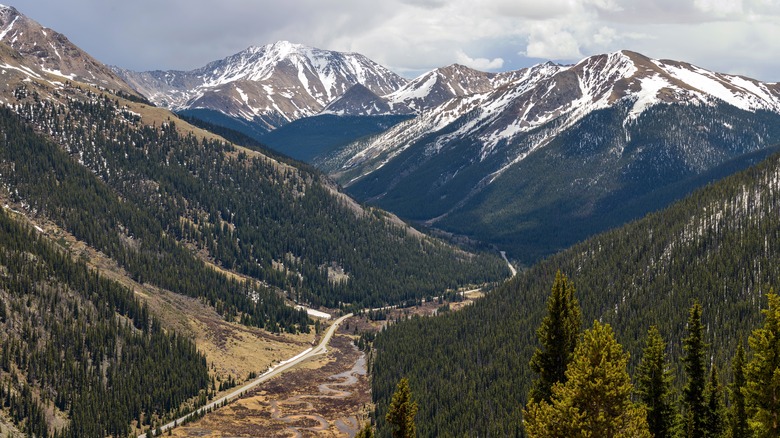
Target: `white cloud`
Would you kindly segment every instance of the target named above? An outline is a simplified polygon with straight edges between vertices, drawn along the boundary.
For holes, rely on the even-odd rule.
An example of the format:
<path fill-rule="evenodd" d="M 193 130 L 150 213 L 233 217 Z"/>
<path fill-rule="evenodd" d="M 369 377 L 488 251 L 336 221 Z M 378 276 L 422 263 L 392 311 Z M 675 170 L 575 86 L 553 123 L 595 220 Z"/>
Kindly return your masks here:
<path fill-rule="evenodd" d="M 485 71 L 501 69 L 505 61 L 501 58 L 495 58 L 491 60 L 486 58 L 471 58 L 466 53 L 459 49 L 456 54 L 456 58 L 457 62 L 471 68 Z"/>
<path fill-rule="evenodd" d="M 606 26 L 602 26 L 599 30 L 593 37 L 595 43 L 601 46 L 607 46 L 609 45 L 618 39 L 617 31 L 614 29 Z"/>
<path fill-rule="evenodd" d="M 500 15 L 528 19 L 546 19 L 557 18 L 571 13 L 576 3 L 568 0 L 493 0 L 484 2 L 486 8 Z"/>
<path fill-rule="evenodd" d="M 734 16 L 735 14 L 740 15 L 743 13 L 743 5 L 741 0 L 694 0 L 694 6 L 701 11 L 705 13 L 714 14 L 715 16 L 722 17 Z"/>
<path fill-rule="evenodd" d="M 582 57 L 578 41 L 572 33 L 558 24 L 548 22 L 544 22 L 532 26 L 526 50 L 521 53 L 528 57 L 557 60 L 568 60 L 580 58 Z"/>
<path fill-rule="evenodd" d="M 622 11 L 624 7 L 620 5 L 619 0 L 585 0 L 584 3 L 594 6 L 598 9 L 606 11 Z"/>
<path fill-rule="evenodd" d="M 133 69 L 192 69 L 255 45 L 266 44 L 282 39 L 328 49 L 359 52 L 401 73 L 420 72 L 456 62 L 494 69 L 521 68 L 541 58 L 573 62 L 585 56 L 624 49 L 636 50 L 649 56 L 682 60 L 726 72 L 749 71 L 767 80 L 780 81 L 780 0 L 385 0 L 378 2 L 359 0 L 296 0 L 288 3 L 275 0 L 222 0 L 218 6 L 207 0 L 135 0 L 129 3 L 100 0 L 29 0 L 18 6 L 23 13 L 64 34 L 101 61 Z"/>

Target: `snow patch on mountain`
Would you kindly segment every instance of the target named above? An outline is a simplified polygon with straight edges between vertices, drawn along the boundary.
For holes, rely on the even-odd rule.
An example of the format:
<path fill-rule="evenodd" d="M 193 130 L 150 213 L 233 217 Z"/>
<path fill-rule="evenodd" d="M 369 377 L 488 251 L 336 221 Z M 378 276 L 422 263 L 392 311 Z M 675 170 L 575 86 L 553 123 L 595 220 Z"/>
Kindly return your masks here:
<path fill-rule="evenodd" d="M 665 88 L 671 88 L 672 86 L 669 82 L 660 76 L 656 75 L 639 79 L 641 89 L 635 93 L 635 102 L 629 114 L 629 119 L 636 119 L 648 108 L 658 103 L 658 93 Z"/>
<path fill-rule="evenodd" d="M 0 5 L 0 40 L 27 59 L 25 64 L 49 73 L 101 87 L 120 91 L 135 94 L 133 90 L 109 69 L 73 44 L 63 35 L 44 27 L 35 21 L 25 16 L 13 7 Z"/>
<path fill-rule="evenodd" d="M 467 139 L 478 147 L 477 159 L 481 161 L 494 154 L 506 154 L 503 165 L 488 179 L 492 181 L 507 169 L 520 161 L 593 112 L 620 104 L 630 108 L 623 126 L 637 119 L 650 107 L 665 104 L 692 105 L 714 105 L 723 102 L 746 111 L 769 110 L 780 114 L 780 86 L 737 76 L 715 73 L 685 63 L 654 60 L 633 52 L 622 51 L 585 58 L 575 65 L 565 66 L 548 63 L 490 78 L 490 91 L 450 96 L 436 106 L 425 108 L 419 104 L 420 99 L 429 99 L 437 90 L 446 89 L 449 94 L 453 89 L 442 85 L 457 83 L 458 72 L 452 71 L 447 76 L 439 69 L 413 80 L 403 88 L 385 97 L 390 102 L 404 102 L 419 113 L 415 120 L 397 126 L 361 146 L 344 164 L 344 169 L 366 168 L 360 174 L 364 176 L 383 166 L 404 150 L 426 138 L 425 154 L 442 153 L 451 144 Z M 500 145 L 512 144 L 515 138 L 535 130 L 533 140 L 510 154 Z"/>
<path fill-rule="evenodd" d="M 13 18 L 13 19 L 10 23 L 1 30 L 0 31 L 0 40 L 4 39 L 7 34 L 13 29 L 14 25 L 18 19 L 19 17 L 17 16 Z M 6 7 L 2 7 L 4 8 L 3 12 L 5 13 L 9 9 Z"/>
<path fill-rule="evenodd" d="M 154 103 L 175 110 L 202 108 L 220 111 L 228 115 L 266 123 L 269 129 L 299 118 L 316 115 L 335 99 L 358 83 L 377 95 L 385 95 L 403 86 L 407 81 L 360 54 L 329 51 L 283 41 L 264 46 L 254 46 L 221 60 L 212 62 L 201 68 L 187 72 L 133 72 L 117 69 L 118 73 Z M 227 102 L 222 96 L 225 92 L 239 97 Z"/>

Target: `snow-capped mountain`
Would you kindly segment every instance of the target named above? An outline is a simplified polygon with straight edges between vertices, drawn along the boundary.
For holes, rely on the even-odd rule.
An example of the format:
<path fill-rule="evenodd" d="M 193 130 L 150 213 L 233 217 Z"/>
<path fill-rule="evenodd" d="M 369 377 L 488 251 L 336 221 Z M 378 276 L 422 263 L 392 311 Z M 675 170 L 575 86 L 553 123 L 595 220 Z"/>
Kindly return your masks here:
<path fill-rule="evenodd" d="M 401 108 L 409 108 L 419 113 L 427 109 L 433 108 L 453 98 L 467 96 L 491 91 L 509 82 L 513 78 L 513 73 L 501 73 L 501 74 L 481 72 L 459 64 L 454 64 L 449 66 L 436 69 L 422 75 L 411 81 L 403 87 L 384 97 L 391 106 L 401 106 Z"/>
<path fill-rule="evenodd" d="M 35 66 L 45 72 L 73 80 L 135 95 L 134 91 L 110 69 L 70 42 L 67 37 L 53 30 L 44 27 L 35 21 L 25 16 L 13 7 L 0 5 L 0 40 L 21 54 L 30 61 L 26 64 Z"/>
<path fill-rule="evenodd" d="M 556 232 L 563 246 L 587 235 L 548 229 L 568 222 L 552 220 L 553 205 L 570 205 L 573 229 L 602 229 L 610 221 L 581 225 L 611 212 L 610 220 L 623 214 L 625 219 L 663 205 L 655 201 L 611 214 L 631 201 L 677 184 L 679 190 L 690 178 L 703 177 L 723 165 L 780 142 L 780 85 L 709 71 L 683 62 L 651 59 L 630 50 L 589 57 L 574 65 L 564 66 L 548 63 L 474 82 L 476 93 L 456 95 L 431 108 L 418 108 L 419 115 L 369 139 L 363 139 L 317 160 L 320 166 L 335 176 L 359 199 L 376 203 L 405 217 L 493 242 L 503 242 L 519 257 L 529 239 Z M 435 82 L 432 73 L 409 83 L 405 90 L 433 90 Z M 525 233 L 510 232 L 498 225 L 501 220 L 513 228 L 523 228 Z M 413 99 L 397 99 L 412 107 Z M 391 96 L 402 96 L 400 89 Z"/>
<path fill-rule="evenodd" d="M 371 95 L 359 89 L 352 93 L 346 93 L 325 108 L 324 113 L 343 115 L 418 114 L 424 111 L 438 106 L 454 98 L 488 92 L 508 83 L 514 79 L 515 72 L 497 74 L 478 71 L 458 64 L 454 64 L 449 66 L 435 69 L 416 78 L 397 90 L 383 96 Z"/>
<path fill-rule="evenodd" d="M 427 110 L 422 110 L 419 118 L 396 127 L 373 141 L 343 164 L 342 171 L 369 163 L 369 167 L 382 164 L 371 161 L 376 157 L 394 156 L 420 139 L 458 122 L 458 127 L 428 143 L 430 153 L 442 149 L 448 142 L 467 137 L 480 146 L 480 159 L 484 159 L 500 144 L 510 143 L 517 137 L 554 121 L 560 126 L 541 137 L 523 153 L 510 159 L 507 164 L 515 162 L 536 148 L 542 146 L 560 132 L 594 111 L 622 104 L 631 105 L 623 124 L 631 123 L 647 109 L 659 104 L 708 105 L 723 103 L 748 111 L 765 110 L 780 113 L 780 84 L 762 82 L 742 77 L 711 72 L 683 62 L 654 60 L 634 52 L 623 51 L 587 58 L 574 66 L 561 66 L 548 63 L 504 75 L 512 79 L 501 81 L 476 81 L 475 93 L 462 92 Z M 412 81 L 402 89 L 387 96 L 390 102 L 402 102 L 415 108 L 415 91 L 433 89 L 433 85 L 423 86 L 419 84 L 439 84 L 435 79 L 441 76 L 432 72 Z M 469 121 L 459 120 L 468 113 Z M 420 92 L 416 95 L 437 94 Z"/>
<path fill-rule="evenodd" d="M 117 73 L 154 103 L 177 111 L 199 109 L 219 111 L 229 116 L 264 123 L 269 130 L 293 120 L 317 114 L 328 104 L 358 83 L 376 95 L 385 95 L 404 85 L 406 80 L 360 54 L 322 50 L 284 41 L 247 49 L 239 53 L 192 71 L 156 71 L 139 73 L 118 69 Z"/>
<path fill-rule="evenodd" d="M 357 116 L 369 116 L 393 114 L 411 114 L 412 112 L 408 107 L 399 105 L 391 105 L 387 99 L 379 96 L 361 84 L 356 84 L 341 96 L 326 106 L 321 113 L 326 114 Z"/>

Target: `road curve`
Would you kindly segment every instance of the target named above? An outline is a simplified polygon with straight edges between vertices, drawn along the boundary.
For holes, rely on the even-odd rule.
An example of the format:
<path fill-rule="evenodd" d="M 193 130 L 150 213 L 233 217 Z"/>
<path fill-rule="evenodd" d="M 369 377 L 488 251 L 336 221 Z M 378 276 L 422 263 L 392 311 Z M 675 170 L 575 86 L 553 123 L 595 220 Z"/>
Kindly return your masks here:
<path fill-rule="evenodd" d="M 338 327 L 345 320 L 353 315 L 351 312 L 337 319 L 328 329 L 325 333 L 320 342 L 316 347 L 306 349 L 297 355 L 284 361 L 262 374 L 252 381 L 226 395 L 221 397 L 194 411 L 164 425 L 160 429 L 164 432 L 180 425 L 194 415 L 214 408 L 223 404 L 237 399 L 247 391 L 264 382 L 280 374 L 302 362 L 314 356 L 327 352 L 327 345 Z M 146 438 L 147 434 L 145 433 L 138 436 L 138 438 Z"/>

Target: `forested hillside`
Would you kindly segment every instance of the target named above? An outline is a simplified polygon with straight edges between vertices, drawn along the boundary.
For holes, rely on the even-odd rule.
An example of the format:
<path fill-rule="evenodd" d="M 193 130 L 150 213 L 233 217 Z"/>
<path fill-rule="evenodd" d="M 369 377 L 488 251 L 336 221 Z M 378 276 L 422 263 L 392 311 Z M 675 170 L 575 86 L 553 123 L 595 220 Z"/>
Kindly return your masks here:
<path fill-rule="evenodd" d="M 243 284 L 209 268 L 166 232 L 162 221 L 152 214 L 164 212 L 159 204 L 155 212 L 149 193 L 135 192 L 144 203 L 134 204 L 122 199 L 92 172 L 71 159 L 66 152 L 44 137 L 38 134 L 9 110 L 0 108 L 0 128 L 4 134 L 0 155 L 3 164 L 1 173 L 4 185 L 11 198 L 32 213 L 43 215 L 118 262 L 134 278 L 140 282 L 148 282 L 182 294 L 204 298 L 226 317 L 234 317 L 240 313 L 247 322 L 277 330 L 281 327 L 290 330 L 306 328 L 308 320 L 305 313 L 296 311 L 285 305 L 283 299 L 261 285 Z M 255 302 L 251 299 L 250 292 L 260 299 Z"/>
<path fill-rule="evenodd" d="M 388 151 L 377 158 L 383 165 L 362 179 L 356 179 L 355 168 L 347 168 L 339 178 L 354 197 L 377 205 L 406 219 L 428 223 L 433 227 L 495 245 L 508 252 L 510 256 L 528 266 L 589 237 L 661 209 L 707 183 L 748 167 L 771 153 L 769 146 L 780 140 L 780 115 L 765 111 L 749 112 L 728 106 L 660 105 L 651 108 L 635 119 L 628 119 L 632 106 L 628 102 L 592 112 L 568 128 L 558 119 L 499 145 L 504 152 L 479 155 L 479 142 L 470 136 L 455 141 L 446 136 L 448 130 L 414 144 L 392 157 Z M 448 139 L 444 153 L 430 145 L 443 136 Z M 505 162 L 508 156 L 524 157 L 510 166 Z M 552 137 L 539 148 L 533 146 L 544 136 Z M 460 119 L 466 127 L 472 119 L 467 115 Z M 411 124 L 404 132 L 415 132 Z"/>
<path fill-rule="evenodd" d="M 16 90 L 17 105 L 3 113 L 7 143 L 4 148 L 2 180 L 13 201 L 23 204 L 31 213 L 44 215 L 118 261 L 135 279 L 150 282 L 179 293 L 205 297 L 225 315 L 240 315 L 247 324 L 291 329 L 305 323 L 305 315 L 285 308 L 275 292 L 277 287 L 297 302 L 335 307 L 348 304 L 373 305 L 419 298 L 457 285 L 497 280 L 507 273 L 498 257 L 473 255 L 416 234 L 388 219 L 381 211 L 361 209 L 333 190 L 321 175 L 296 168 L 229 144 L 181 133 L 172 119 L 157 126 L 144 125 L 139 116 L 111 96 L 67 86 L 60 95 L 63 103 L 39 98 L 24 86 Z M 223 268 L 249 276 L 257 281 L 239 283 L 213 271 L 191 254 L 198 254 Z M 38 133 L 46 132 L 58 145 Z"/>
<path fill-rule="evenodd" d="M 630 369 L 636 367 L 648 328 L 656 324 L 667 345 L 678 387 L 682 385 L 682 344 L 689 309 L 694 300 L 701 302 L 705 342 L 709 343 L 708 356 L 723 373 L 723 382 L 730 381 L 729 363 L 739 343 L 744 343 L 750 331 L 759 325 L 760 308 L 767 305 L 762 296 L 780 279 L 780 217 L 780 156 L 773 156 L 758 165 L 698 191 L 669 208 L 615 230 L 591 238 L 530 268 L 467 309 L 435 318 L 416 318 L 395 325 L 377 337 L 373 387 L 380 432 L 387 430 L 383 420 L 395 383 L 406 375 L 420 406 L 417 425 L 421 435 L 492 436 L 512 436 L 522 432 L 522 411 L 533 375 L 528 364 L 537 345 L 536 331 L 545 312 L 545 304 L 557 269 L 562 271 L 574 281 L 585 325 L 596 319 L 611 324 L 620 343 L 631 353 Z"/>
<path fill-rule="evenodd" d="M 13 220 L 4 209 L 0 214 L 0 369 L 0 404 L 8 410 L 11 419 L 26 436 L 47 437 L 127 436 L 132 431 L 131 422 L 147 427 L 159 418 L 178 411 L 184 402 L 200 393 L 205 401 L 209 382 L 206 360 L 189 340 L 162 330 L 160 323 L 130 290 L 115 282 L 107 280 L 81 262 L 73 261 L 70 254 L 35 230 Z"/>

